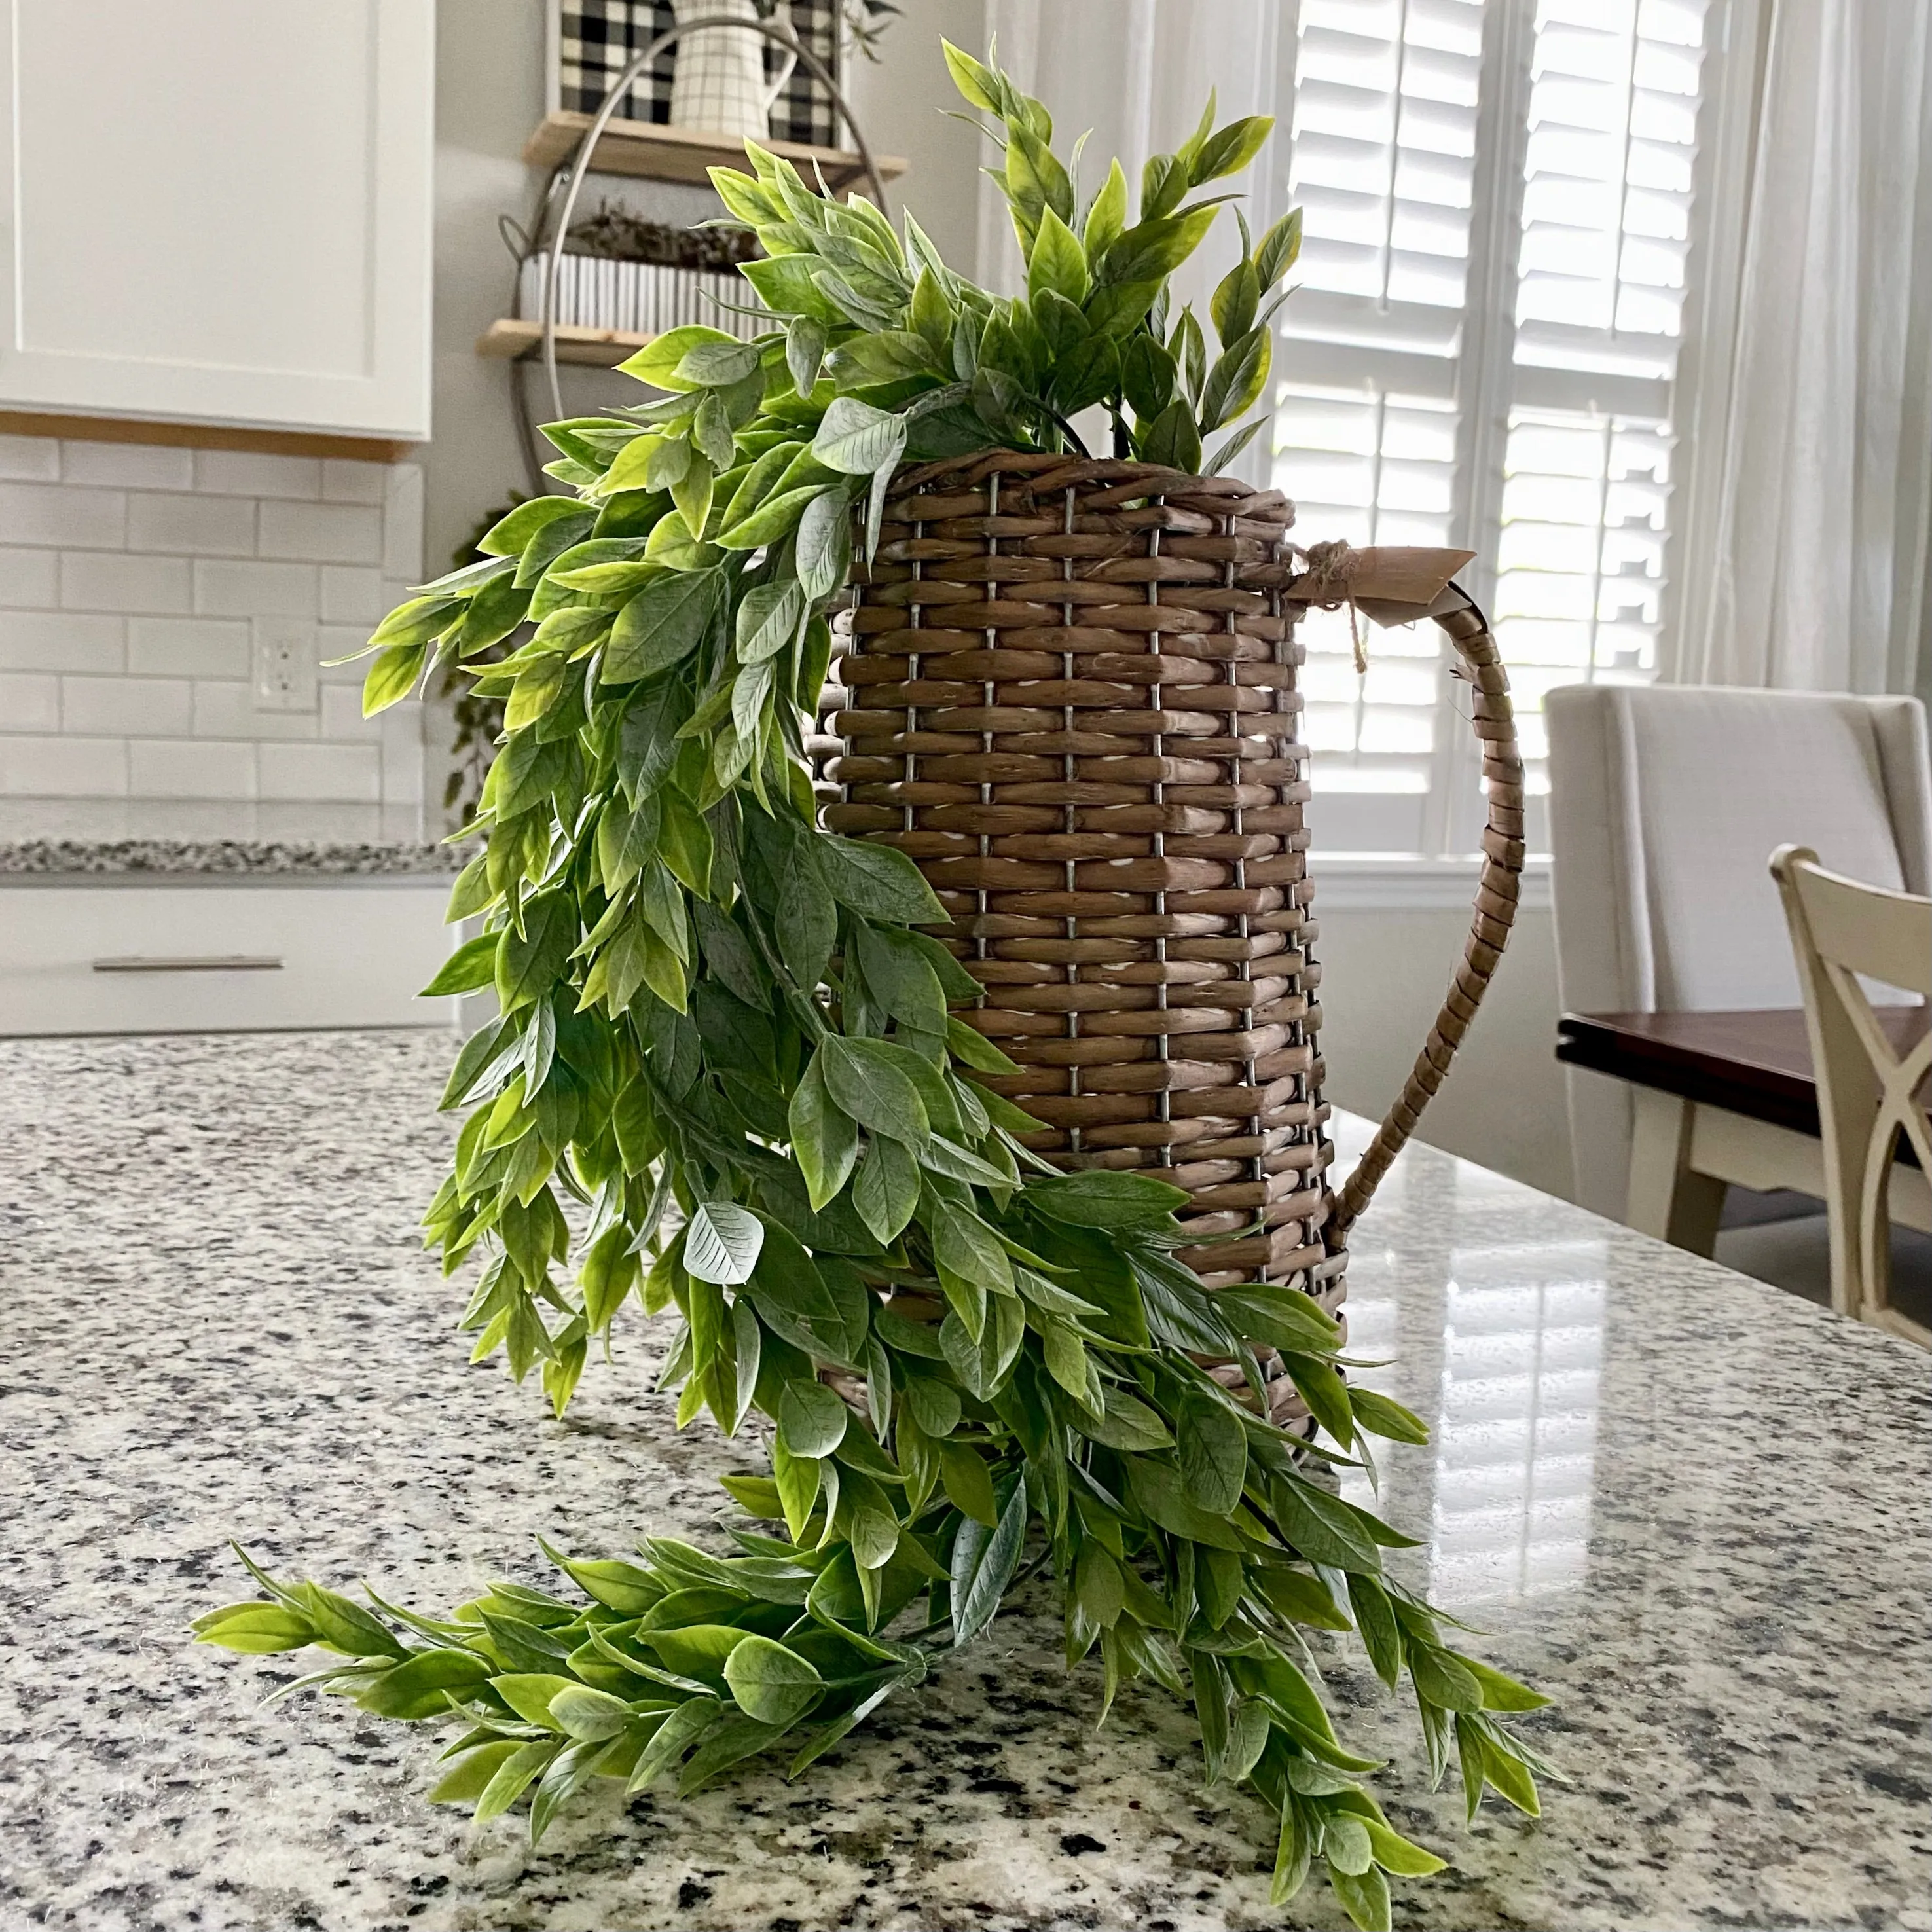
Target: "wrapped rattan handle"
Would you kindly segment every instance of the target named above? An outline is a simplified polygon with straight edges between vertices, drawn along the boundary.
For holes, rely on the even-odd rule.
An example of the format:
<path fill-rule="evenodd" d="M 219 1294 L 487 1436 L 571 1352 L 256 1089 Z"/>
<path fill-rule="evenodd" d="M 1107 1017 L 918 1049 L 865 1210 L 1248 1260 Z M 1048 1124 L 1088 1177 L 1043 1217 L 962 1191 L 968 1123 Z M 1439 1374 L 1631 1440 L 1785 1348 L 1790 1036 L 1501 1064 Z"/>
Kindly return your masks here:
<path fill-rule="evenodd" d="M 1474 693 L 1472 724 L 1481 747 L 1488 816 L 1482 839 L 1483 858 L 1468 938 L 1449 992 L 1404 1087 L 1338 1196 L 1324 1232 L 1329 1246 L 1339 1249 L 1439 1086 L 1484 994 L 1508 940 L 1516 912 L 1524 851 L 1522 766 L 1506 674 L 1486 620 L 1468 594 L 1452 583 L 1425 614 L 1436 618 L 1460 655 L 1459 673 Z"/>

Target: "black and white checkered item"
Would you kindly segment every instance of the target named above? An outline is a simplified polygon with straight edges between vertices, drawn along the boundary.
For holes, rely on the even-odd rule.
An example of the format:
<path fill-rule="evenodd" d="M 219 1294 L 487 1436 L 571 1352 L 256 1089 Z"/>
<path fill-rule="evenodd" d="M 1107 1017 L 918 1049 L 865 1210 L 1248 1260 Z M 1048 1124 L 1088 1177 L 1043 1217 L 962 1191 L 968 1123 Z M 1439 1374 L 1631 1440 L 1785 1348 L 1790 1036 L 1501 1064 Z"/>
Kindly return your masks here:
<path fill-rule="evenodd" d="M 555 0 L 560 10 L 559 107 L 566 111 L 594 114 L 632 59 L 655 37 L 676 24 L 670 0 Z M 796 68 L 778 96 L 770 118 L 772 138 L 823 146 L 838 146 L 839 120 L 828 90 L 801 66 Z M 632 86 L 616 110 L 620 118 L 664 124 L 669 122 L 676 47 L 659 56 Z M 801 44 L 836 74 L 838 70 L 838 0 L 790 0 L 792 28 Z M 766 47 L 767 74 L 776 76 L 784 62 L 776 46 Z"/>

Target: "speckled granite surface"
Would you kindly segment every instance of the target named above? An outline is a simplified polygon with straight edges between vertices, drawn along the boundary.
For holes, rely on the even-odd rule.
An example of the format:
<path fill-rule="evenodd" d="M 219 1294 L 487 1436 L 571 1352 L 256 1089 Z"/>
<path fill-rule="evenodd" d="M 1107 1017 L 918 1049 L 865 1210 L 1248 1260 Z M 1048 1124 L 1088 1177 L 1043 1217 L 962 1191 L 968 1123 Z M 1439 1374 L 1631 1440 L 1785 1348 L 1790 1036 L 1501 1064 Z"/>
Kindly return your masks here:
<path fill-rule="evenodd" d="M 101 839 L 30 838 L 0 842 L 0 878 L 146 875 L 237 878 L 356 877 L 452 873 L 460 868 L 466 854 L 442 844 L 401 840 L 332 841 L 284 838 L 142 838 Z"/>
<path fill-rule="evenodd" d="M 633 1325 L 562 1425 L 494 1370 L 471 1370 L 450 1324 L 460 1298 L 418 1251 L 411 1228 L 451 1130 L 430 1111 L 447 1042 L 408 1036 L 14 1042 L 0 1047 L 0 1925 L 166 1930 L 250 1927 L 604 1932 L 618 1928 L 1333 1928 L 1344 1922 L 1316 1886 L 1285 1917 L 1266 1905 L 1269 1823 L 1253 1801 L 1201 1790 L 1189 1723 L 1159 1690 L 1130 1689 L 1099 1733 L 1095 1678 L 1063 1673 L 1053 1624 L 1019 1614 L 794 1786 L 760 1771 L 686 1802 L 600 1796 L 530 1854 L 511 1818 L 481 1832 L 422 1802 L 433 1747 L 425 1736 L 314 1701 L 259 1708 L 285 1660 L 230 1658 L 183 1642 L 189 1616 L 245 1593 L 222 1540 L 236 1533 L 274 1562 L 441 1604 L 493 1572 L 530 1575 L 534 1532 L 586 1551 L 620 1549 L 646 1522 L 702 1534 L 732 1450 L 703 1426 L 676 1436 L 668 1401 L 647 1393 L 656 1338 Z M 1436 1594 L 1490 1633 L 1479 1647 L 1559 1699 L 1532 1727 L 1572 1778 L 1537 1825 L 1490 1806 L 1467 1832 L 1456 1793 L 1428 1794 L 1413 1727 L 1346 1654 L 1330 1671 L 1354 1740 L 1392 1760 L 1378 1787 L 1398 1821 L 1456 1862 L 1436 1881 L 1397 1882 L 1397 1924 L 1448 1928 L 1898 1928 L 1929 1932 L 1928 1363 L 1907 1347 L 1438 1155 L 1407 1156 L 1359 1232 L 1350 1299 L 1356 1348 L 1395 1360 L 1376 1377 L 1436 1422 L 1432 1450 L 1390 1452 L 1388 1505 L 1426 1540 L 1412 1556 Z"/>

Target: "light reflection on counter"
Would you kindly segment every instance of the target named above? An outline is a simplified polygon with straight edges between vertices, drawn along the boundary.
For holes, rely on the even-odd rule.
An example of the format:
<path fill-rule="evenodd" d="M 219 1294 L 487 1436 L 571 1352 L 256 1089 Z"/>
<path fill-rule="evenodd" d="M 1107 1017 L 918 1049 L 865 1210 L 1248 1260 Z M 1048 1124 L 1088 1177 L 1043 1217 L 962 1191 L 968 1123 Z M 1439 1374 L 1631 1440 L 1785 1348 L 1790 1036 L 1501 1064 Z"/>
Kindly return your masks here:
<path fill-rule="evenodd" d="M 1582 1581 L 1587 1568 L 1599 1376 L 1604 1339 L 1606 1249 L 1601 1240 L 1454 1250 L 1447 1289 L 1439 1402 L 1432 1426 L 1436 1450 L 1436 1495 L 1429 1540 L 1430 1595 L 1444 1605 L 1530 1596 Z"/>
<path fill-rule="evenodd" d="M 1504 1220 L 1497 1209 L 1523 1190 L 1477 1168 L 1459 1167 L 1451 1199 L 1412 1198 L 1399 1168 L 1390 1193 L 1440 1238 L 1435 1282 L 1425 1280 L 1430 1256 L 1412 1222 L 1401 1255 L 1368 1240 L 1352 1252 L 1346 1309 L 1350 1357 L 1389 1365 L 1351 1370 L 1351 1380 L 1406 1401 L 1430 1427 L 1428 1450 L 1377 1445 L 1384 1480 L 1380 1498 L 1364 1472 L 1340 1472 L 1343 1495 L 1410 1526 L 1429 1525 L 1415 1580 L 1445 1607 L 1533 1596 L 1582 1582 L 1587 1570 L 1600 1375 L 1604 1340 L 1608 1250 L 1601 1239 L 1485 1240 Z"/>

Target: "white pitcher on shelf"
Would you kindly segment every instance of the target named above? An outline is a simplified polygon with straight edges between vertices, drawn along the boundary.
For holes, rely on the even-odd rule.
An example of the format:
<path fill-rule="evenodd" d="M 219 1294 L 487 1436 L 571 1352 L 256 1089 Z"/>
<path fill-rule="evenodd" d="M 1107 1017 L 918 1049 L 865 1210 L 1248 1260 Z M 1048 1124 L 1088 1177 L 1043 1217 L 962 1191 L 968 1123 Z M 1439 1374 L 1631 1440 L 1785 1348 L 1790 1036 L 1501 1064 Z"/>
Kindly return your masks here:
<path fill-rule="evenodd" d="M 770 112 L 798 64 L 796 53 L 788 53 L 775 80 L 766 79 L 764 52 L 772 44 L 754 32 L 721 27 L 691 34 L 676 43 L 669 120 L 671 125 L 763 141 L 769 138 Z M 677 22 L 723 15 L 754 23 L 760 16 L 754 0 L 673 0 Z M 789 30 L 792 24 L 787 0 L 781 0 L 771 14 L 775 23 Z"/>

